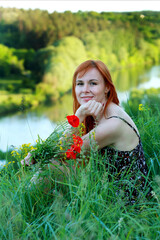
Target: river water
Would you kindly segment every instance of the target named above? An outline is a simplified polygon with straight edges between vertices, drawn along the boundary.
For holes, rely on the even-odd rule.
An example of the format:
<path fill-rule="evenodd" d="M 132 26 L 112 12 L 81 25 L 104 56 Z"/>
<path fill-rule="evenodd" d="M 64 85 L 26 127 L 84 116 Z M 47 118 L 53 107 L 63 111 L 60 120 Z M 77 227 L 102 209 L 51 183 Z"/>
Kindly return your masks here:
<path fill-rule="evenodd" d="M 17 114 L 0 118 L 0 150 L 5 152 L 9 149 L 13 149 L 25 143 L 35 144 L 39 134 L 42 139 L 45 139 L 51 134 L 55 127 L 58 122 L 64 119 L 66 115 L 72 114 L 72 99 L 71 95 L 66 95 L 59 101 L 53 106 L 47 107 L 39 108 L 33 111 L 25 112 L 27 113 L 18 112 Z M 147 69 L 126 69 L 116 72 L 112 73 L 113 81 L 118 91 L 118 95 L 121 102 L 127 100 L 128 96 L 130 90 L 134 88 L 145 88 L 145 89 L 153 87 L 156 88 L 160 88 L 160 66 L 154 66 Z"/>

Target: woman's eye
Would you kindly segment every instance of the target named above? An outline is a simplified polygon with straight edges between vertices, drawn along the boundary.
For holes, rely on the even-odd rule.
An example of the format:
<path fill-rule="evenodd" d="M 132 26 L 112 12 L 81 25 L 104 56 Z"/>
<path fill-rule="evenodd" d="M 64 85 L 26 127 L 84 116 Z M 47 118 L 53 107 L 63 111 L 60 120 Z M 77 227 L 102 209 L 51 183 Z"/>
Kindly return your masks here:
<path fill-rule="evenodd" d="M 93 85 L 97 85 L 97 83 L 96 82 L 92 82 L 89 84 Z"/>
<path fill-rule="evenodd" d="M 76 85 L 79 86 L 84 84 L 82 82 L 78 82 Z"/>

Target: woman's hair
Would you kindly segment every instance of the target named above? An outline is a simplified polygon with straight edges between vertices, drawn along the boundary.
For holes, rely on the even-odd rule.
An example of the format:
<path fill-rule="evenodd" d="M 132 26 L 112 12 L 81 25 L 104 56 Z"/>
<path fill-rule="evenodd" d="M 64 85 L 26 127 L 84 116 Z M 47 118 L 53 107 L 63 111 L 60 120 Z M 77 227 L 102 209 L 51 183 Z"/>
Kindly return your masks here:
<path fill-rule="evenodd" d="M 105 84 L 109 90 L 108 92 L 106 106 L 105 104 L 104 111 L 104 115 L 106 110 L 106 109 L 110 102 L 114 102 L 115 104 L 119 105 L 119 101 L 115 87 L 112 81 L 112 79 L 109 71 L 107 67 L 102 61 L 98 60 L 87 60 L 79 65 L 75 71 L 73 77 L 72 87 L 73 103 L 73 112 L 75 113 L 80 106 L 80 105 L 77 100 L 75 90 L 76 84 L 76 80 L 78 73 L 80 78 L 81 77 L 89 70 L 93 68 L 95 68 L 100 72 L 104 79 Z M 94 119 L 92 118 L 90 118 L 88 122 L 86 118 L 86 120 L 84 123 L 87 128 L 86 131 L 87 132 L 94 128 Z"/>

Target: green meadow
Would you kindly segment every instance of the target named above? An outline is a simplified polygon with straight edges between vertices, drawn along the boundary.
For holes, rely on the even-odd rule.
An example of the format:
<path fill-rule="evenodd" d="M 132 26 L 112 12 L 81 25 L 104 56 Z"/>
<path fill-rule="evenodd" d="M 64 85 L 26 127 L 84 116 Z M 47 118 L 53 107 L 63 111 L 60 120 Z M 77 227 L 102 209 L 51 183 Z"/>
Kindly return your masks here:
<path fill-rule="evenodd" d="M 36 184 L 32 183 L 31 179 L 39 167 L 38 163 L 30 167 L 21 167 L 20 160 L 35 146 L 23 145 L 18 153 L 11 157 L 10 153 L 6 153 L 7 163 L 5 167 L 1 169 L 0 186 L 0 214 L 1 218 L 0 225 L 0 239 L 4 239 L 8 240 L 15 239 L 44 239 L 48 240 L 57 239 L 111 239 L 115 240 L 130 239 L 143 239 L 148 240 L 153 239 L 160 240 L 160 178 L 159 174 L 160 166 L 160 143 L 159 139 L 160 131 L 159 125 L 160 111 L 158 106 L 159 96 L 148 96 L 143 104 L 133 99 L 131 93 L 128 101 L 124 107 L 133 118 L 138 127 L 141 137 L 145 154 L 149 169 L 148 179 L 149 177 L 152 188 L 152 196 L 149 200 L 146 196 L 147 190 L 143 192 L 140 199 L 134 204 L 128 204 L 125 199 L 123 188 L 118 196 L 116 193 L 121 181 L 129 181 L 126 175 L 119 181 L 107 170 L 103 167 L 104 158 L 94 150 L 94 142 L 92 149 L 88 155 L 89 163 L 84 167 L 76 167 L 76 175 L 72 168 L 72 160 L 69 160 L 71 173 L 68 177 L 57 169 L 53 171 L 50 167 L 44 170 L 41 174 L 43 180 Z M 41 145 L 38 141 L 37 146 L 42 151 L 44 144 L 48 152 L 43 154 L 49 154 L 48 143 L 43 141 Z M 86 161 L 86 156 L 81 154 L 79 159 Z M 58 138 L 56 134 L 53 139 L 58 142 Z M 101 168 L 96 167 L 99 161 Z"/>

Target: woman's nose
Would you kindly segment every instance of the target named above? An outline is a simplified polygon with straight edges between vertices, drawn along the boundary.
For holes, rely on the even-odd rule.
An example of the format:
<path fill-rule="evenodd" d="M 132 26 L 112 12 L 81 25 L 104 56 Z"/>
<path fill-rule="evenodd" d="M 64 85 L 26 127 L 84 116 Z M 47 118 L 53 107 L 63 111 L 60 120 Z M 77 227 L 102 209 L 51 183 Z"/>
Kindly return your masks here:
<path fill-rule="evenodd" d="M 89 84 L 84 84 L 83 89 L 84 92 L 89 92 L 90 90 L 89 86 L 87 85 Z"/>

